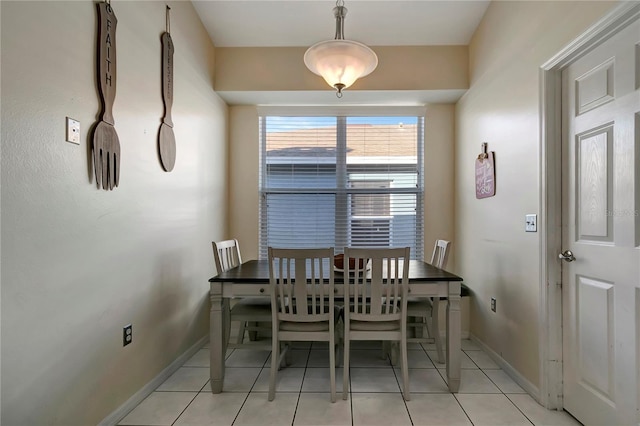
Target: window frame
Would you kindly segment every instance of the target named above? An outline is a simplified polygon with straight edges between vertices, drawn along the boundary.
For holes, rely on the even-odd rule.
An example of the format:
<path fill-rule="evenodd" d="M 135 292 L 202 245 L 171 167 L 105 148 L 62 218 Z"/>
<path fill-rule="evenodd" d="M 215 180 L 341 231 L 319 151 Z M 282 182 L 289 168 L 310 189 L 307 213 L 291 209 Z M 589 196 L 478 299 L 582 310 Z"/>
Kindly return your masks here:
<path fill-rule="evenodd" d="M 372 113 L 371 111 L 332 113 L 331 109 L 323 112 L 318 110 L 310 111 L 303 109 L 297 113 L 283 113 L 277 110 L 263 109 L 258 111 L 260 128 L 259 135 L 260 162 L 259 179 L 259 258 L 266 258 L 267 246 L 265 225 L 267 221 L 267 211 L 266 200 L 269 194 L 335 194 L 335 206 L 342 205 L 342 210 L 336 207 L 334 219 L 336 252 L 341 252 L 349 243 L 352 232 L 351 228 L 352 202 L 350 195 L 358 193 L 375 195 L 389 194 L 388 204 L 394 195 L 415 195 L 415 219 L 417 224 L 411 258 L 423 259 L 424 251 L 424 235 L 425 229 L 424 202 L 425 198 L 424 165 L 425 158 L 424 147 L 425 118 L 424 109 L 414 107 L 409 114 L 405 109 L 396 110 L 384 109 Z M 336 188 L 267 188 L 267 117 L 288 117 L 336 117 L 336 155 L 335 159 L 336 177 Z M 378 188 L 374 194 L 367 188 L 351 188 L 348 176 L 354 172 L 347 163 L 347 119 L 353 117 L 377 117 L 409 116 L 417 118 L 416 141 L 417 158 L 416 171 L 416 186 L 401 188 Z M 376 166 L 368 167 L 358 164 L 351 166 L 357 168 L 365 167 L 365 171 L 375 170 Z M 389 164 L 380 163 L 379 167 L 389 168 Z M 371 220 L 378 219 L 377 215 L 369 217 Z M 364 179 L 356 179 L 355 182 L 364 182 Z M 312 164 L 322 164 L 321 160 Z M 339 216 L 343 211 L 346 217 Z M 346 224 L 340 229 L 340 223 Z M 392 235 L 390 230 L 390 240 Z"/>

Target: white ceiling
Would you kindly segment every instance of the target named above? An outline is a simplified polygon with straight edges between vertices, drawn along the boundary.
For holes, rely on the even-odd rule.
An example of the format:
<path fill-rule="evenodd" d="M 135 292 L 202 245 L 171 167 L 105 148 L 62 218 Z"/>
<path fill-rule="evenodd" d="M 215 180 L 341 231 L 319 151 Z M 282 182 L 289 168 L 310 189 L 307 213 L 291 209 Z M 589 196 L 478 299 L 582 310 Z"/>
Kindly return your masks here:
<path fill-rule="evenodd" d="M 309 46 L 319 41 L 335 38 L 335 19 L 332 11 L 336 1 L 300 0 L 273 1 L 269 0 L 216 0 L 202 1 L 194 0 L 193 4 L 215 45 L 219 47 Z M 397 45 L 467 45 L 490 2 L 485 0 L 460 1 L 400 0 L 348 0 L 343 3 L 348 10 L 345 20 L 345 38 L 355 40 L 372 46 Z"/>
<path fill-rule="evenodd" d="M 309 46 L 320 41 L 335 38 L 335 19 L 332 11 L 336 1 L 324 0 L 191 0 L 216 47 L 248 47 Z M 346 39 L 356 40 L 371 46 L 416 45 L 467 45 L 489 4 L 489 0 L 447 0 L 443 1 L 427 0 L 347 0 L 343 3 L 348 10 L 344 25 L 344 35 Z M 372 92 L 362 95 L 361 103 L 398 103 L 397 93 Z M 230 103 L 258 103 L 264 95 L 247 93 L 219 93 Z M 408 104 L 430 102 L 430 97 L 422 91 L 414 95 L 405 92 Z M 277 103 L 287 103 L 286 93 L 281 95 Z M 447 99 L 456 100 L 461 93 L 452 94 Z M 327 96 L 327 102 L 334 103 L 335 97 Z M 291 103 L 300 103 L 301 99 L 292 99 Z M 442 101 L 442 92 L 437 96 Z M 311 103 L 320 102 L 314 99 Z"/>

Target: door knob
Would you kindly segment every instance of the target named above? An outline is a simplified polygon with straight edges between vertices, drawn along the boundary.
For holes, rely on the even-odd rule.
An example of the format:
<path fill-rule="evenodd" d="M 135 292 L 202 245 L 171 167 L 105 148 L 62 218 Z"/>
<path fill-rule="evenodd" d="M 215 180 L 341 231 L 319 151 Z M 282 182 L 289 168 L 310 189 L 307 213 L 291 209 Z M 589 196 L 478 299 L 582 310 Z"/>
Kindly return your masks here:
<path fill-rule="evenodd" d="M 570 250 L 565 250 L 565 251 L 561 253 L 558 255 L 559 259 L 563 260 L 567 262 L 571 262 L 577 259 L 575 257 L 573 254 Z"/>

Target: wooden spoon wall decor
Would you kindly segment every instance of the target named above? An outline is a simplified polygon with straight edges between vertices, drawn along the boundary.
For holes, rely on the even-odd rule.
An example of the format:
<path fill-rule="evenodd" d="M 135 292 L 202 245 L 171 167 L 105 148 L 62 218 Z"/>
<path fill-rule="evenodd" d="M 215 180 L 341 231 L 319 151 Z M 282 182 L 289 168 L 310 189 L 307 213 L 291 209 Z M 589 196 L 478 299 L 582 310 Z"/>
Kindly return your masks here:
<path fill-rule="evenodd" d="M 116 33 L 117 19 L 109 2 L 97 3 L 98 13 L 98 46 L 97 67 L 101 107 L 100 119 L 95 125 L 91 135 L 94 167 L 97 187 L 106 190 L 111 190 L 119 185 L 120 169 L 120 146 L 119 139 L 114 126 L 113 105 L 116 93 Z"/>
<path fill-rule="evenodd" d="M 173 62 L 174 46 L 170 35 L 169 8 L 167 5 L 166 14 L 166 23 L 167 31 L 163 33 L 161 37 L 162 47 L 162 84 L 164 108 L 165 106 L 163 121 L 160 127 L 158 140 L 160 157 L 162 165 L 165 171 L 169 172 L 174 168 L 176 155 L 176 144 L 171 115 L 171 111 L 173 100 Z"/>

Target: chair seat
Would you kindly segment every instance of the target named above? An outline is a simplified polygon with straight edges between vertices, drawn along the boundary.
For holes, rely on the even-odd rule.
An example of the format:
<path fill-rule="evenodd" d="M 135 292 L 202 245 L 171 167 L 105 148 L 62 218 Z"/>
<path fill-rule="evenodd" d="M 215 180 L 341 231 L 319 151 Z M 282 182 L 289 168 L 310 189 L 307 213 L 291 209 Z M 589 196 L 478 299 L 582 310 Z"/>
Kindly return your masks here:
<path fill-rule="evenodd" d="M 281 331 L 299 331 L 303 332 L 305 331 L 314 332 L 325 331 L 329 331 L 329 321 L 317 322 L 308 322 L 310 323 L 298 322 L 282 321 L 279 323 Z"/>
<path fill-rule="evenodd" d="M 360 331 L 391 331 L 400 330 L 401 326 L 401 320 L 393 321 L 366 321 L 350 320 L 350 329 Z"/>

